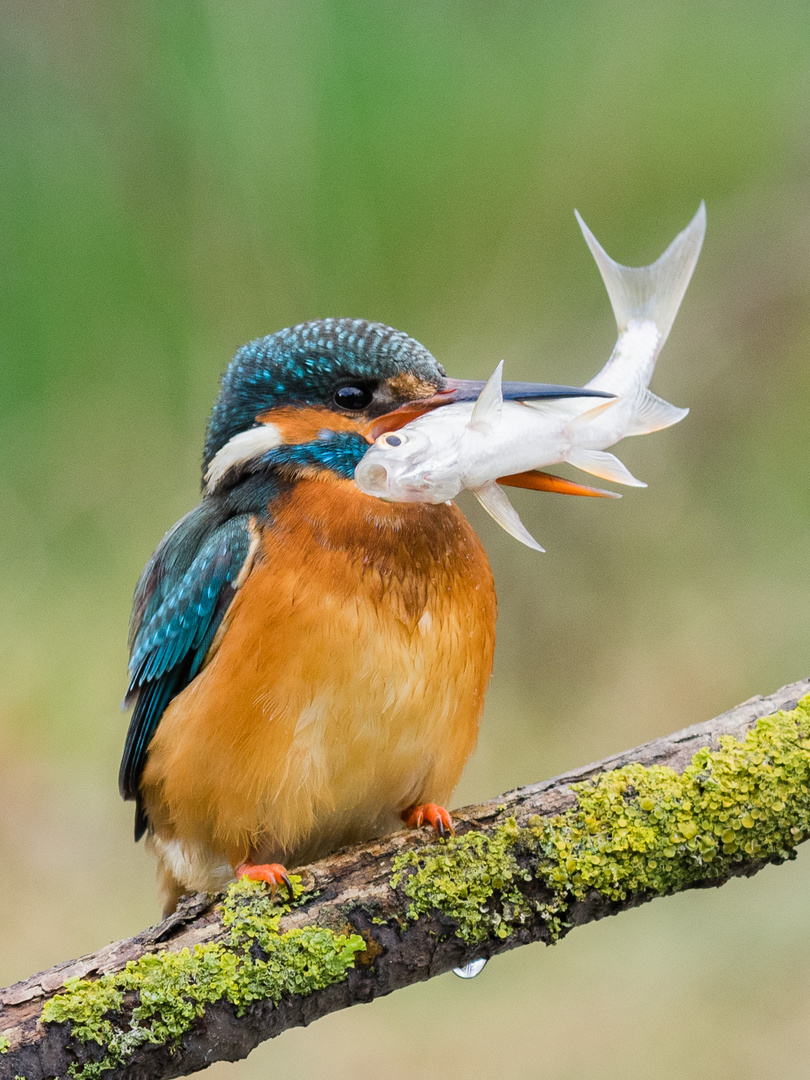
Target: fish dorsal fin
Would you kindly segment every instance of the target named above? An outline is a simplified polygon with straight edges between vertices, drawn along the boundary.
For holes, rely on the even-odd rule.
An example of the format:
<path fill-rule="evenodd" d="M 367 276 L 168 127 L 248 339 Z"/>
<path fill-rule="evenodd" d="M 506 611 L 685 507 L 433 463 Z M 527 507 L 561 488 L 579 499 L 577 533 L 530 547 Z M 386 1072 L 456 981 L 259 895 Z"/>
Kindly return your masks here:
<path fill-rule="evenodd" d="M 565 460 L 572 465 L 599 478 L 629 486 L 646 487 L 646 483 L 635 478 L 626 467 L 616 456 L 605 451 L 576 448 L 567 453 Z"/>
<path fill-rule="evenodd" d="M 641 435 L 651 433 L 669 427 L 685 418 L 689 414 L 689 409 L 676 407 L 647 390 L 642 397 L 625 436 Z"/>
<path fill-rule="evenodd" d="M 471 428 L 487 430 L 496 426 L 501 420 L 503 408 L 502 375 L 504 362 L 502 359 L 485 385 L 476 402 L 469 423 Z"/>
<path fill-rule="evenodd" d="M 473 493 L 487 513 L 511 536 L 527 546 L 540 552 L 546 550 L 540 546 L 524 526 L 518 514 L 505 494 L 496 482 L 492 481 L 480 487 L 473 489 Z"/>
<path fill-rule="evenodd" d="M 651 265 L 637 268 L 623 266 L 609 257 L 576 210 L 578 222 L 599 269 L 608 292 L 620 334 L 631 320 L 654 322 L 660 334 L 659 350 L 666 340 L 699 256 L 704 236 L 706 221 L 705 204 L 701 202 L 699 209 L 690 223 L 673 241 L 662 255 Z"/>

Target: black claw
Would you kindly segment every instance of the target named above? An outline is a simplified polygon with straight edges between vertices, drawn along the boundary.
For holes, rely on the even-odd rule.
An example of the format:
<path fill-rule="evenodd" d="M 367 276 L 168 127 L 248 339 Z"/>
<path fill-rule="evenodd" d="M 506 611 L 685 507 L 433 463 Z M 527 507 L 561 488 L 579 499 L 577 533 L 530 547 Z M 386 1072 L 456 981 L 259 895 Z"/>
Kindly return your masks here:
<path fill-rule="evenodd" d="M 283 883 L 287 891 L 289 901 L 292 901 L 294 898 L 294 892 L 292 884 L 287 874 L 286 873 L 281 875 Z"/>

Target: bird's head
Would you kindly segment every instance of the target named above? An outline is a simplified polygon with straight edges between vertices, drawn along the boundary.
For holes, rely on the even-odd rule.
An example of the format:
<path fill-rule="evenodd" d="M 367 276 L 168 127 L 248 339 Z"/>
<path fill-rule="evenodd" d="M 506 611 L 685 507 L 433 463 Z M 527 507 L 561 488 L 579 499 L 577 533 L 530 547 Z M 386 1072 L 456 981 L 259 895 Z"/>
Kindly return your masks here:
<path fill-rule="evenodd" d="M 270 467 L 290 477 L 328 473 L 349 479 L 372 441 L 384 432 L 394 430 L 425 412 L 452 402 L 477 399 L 483 382 L 450 379 L 431 353 L 413 338 L 382 324 L 350 319 L 325 319 L 306 322 L 249 343 L 238 350 L 223 377 L 221 389 L 208 423 L 203 461 L 205 491 L 212 493 L 231 486 L 246 475 Z M 556 398 L 583 394 L 577 388 L 531 383 L 503 383 L 505 399 Z"/>

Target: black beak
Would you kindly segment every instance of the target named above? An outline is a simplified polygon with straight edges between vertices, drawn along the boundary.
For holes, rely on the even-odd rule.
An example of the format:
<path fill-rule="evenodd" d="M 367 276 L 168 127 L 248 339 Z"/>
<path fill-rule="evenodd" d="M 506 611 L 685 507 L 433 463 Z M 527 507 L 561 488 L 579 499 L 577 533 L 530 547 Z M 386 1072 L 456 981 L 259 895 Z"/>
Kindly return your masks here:
<path fill-rule="evenodd" d="M 477 400 L 486 383 L 486 381 L 453 379 L 446 378 L 439 389 L 430 397 L 411 400 L 388 413 L 373 420 L 362 431 L 370 443 L 383 433 L 396 430 L 417 417 L 439 407 L 457 402 Z M 616 395 L 601 391 L 562 385 L 524 382 L 502 382 L 502 391 L 504 400 L 527 400 L 587 397 L 610 399 Z"/>
<path fill-rule="evenodd" d="M 605 392 L 563 385 L 525 382 L 502 382 L 503 400 L 555 399 L 581 397 L 613 398 L 615 395 Z M 442 386 L 433 398 L 425 399 L 437 405 L 463 401 L 477 400 L 485 385 L 485 381 L 456 379 L 445 379 Z"/>

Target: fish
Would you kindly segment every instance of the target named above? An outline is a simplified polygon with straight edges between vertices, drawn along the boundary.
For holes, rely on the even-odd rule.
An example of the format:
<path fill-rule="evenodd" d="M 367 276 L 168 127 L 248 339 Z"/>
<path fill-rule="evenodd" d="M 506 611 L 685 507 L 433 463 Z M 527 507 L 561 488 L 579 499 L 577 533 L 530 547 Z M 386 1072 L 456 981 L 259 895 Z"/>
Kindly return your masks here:
<path fill-rule="evenodd" d="M 700 254 L 706 227 L 705 205 L 702 201 L 694 218 L 652 265 L 627 267 L 609 257 L 577 211 L 575 215 L 607 290 L 619 333 L 608 362 L 583 389 L 615 395 L 594 406 L 593 396 L 539 401 L 503 400 L 501 360 L 475 402 L 458 402 L 424 414 L 393 431 L 389 429 L 375 440 L 355 470 L 354 480 L 363 492 L 386 501 L 439 503 L 452 501 L 464 488 L 472 491 L 487 512 L 511 535 L 534 550 L 544 550 L 525 527 L 501 487 L 513 486 L 605 497 L 619 497 L 619 493 L 575 484 L 541 471 L 549 466 L 565 462 L 605 481 L 646 488 L 608 448 L 624 438 L 659 431 L 683 420 L 690 410 L 670 404 L 648 390 L 656 362 L 668 336 Z"/>

